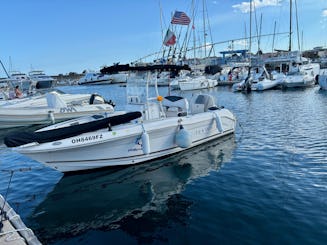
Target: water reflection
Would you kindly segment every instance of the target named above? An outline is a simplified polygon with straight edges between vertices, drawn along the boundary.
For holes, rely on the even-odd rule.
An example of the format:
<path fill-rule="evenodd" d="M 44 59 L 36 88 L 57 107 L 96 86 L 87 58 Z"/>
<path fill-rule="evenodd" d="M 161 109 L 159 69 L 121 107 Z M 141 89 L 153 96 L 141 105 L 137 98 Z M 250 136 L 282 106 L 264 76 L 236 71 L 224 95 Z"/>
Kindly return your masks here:
<path fill-rule="evenodd" d="M 33 216 L 29 218 L 30 225 L 43 242 L 47 242 L 66 237 L 76 236 L 90 230 L 103 230 L 122 229 L 132 235 L 136 233 L 135 223 L 140 219 L 147 217 L 147 221 L 154 224 L 146 226 L 142 220 L 142 226 L 151 229 L 172 219 L 177 219 L 181 222 L 188 219 L 187 209 L 192 205 L 191 201 L 187 200 L 180 194 L 188 183 L 194 179 L 207 175 L 212 171 L 218 171 L 223 164 L 229 162 L 235 146 L 235 136 L 229 136 L 192 149 L 186 152 L 163 159 L 125 168 L 117 168 L 90 173 L 63 177 L 53 190 L 35 210 Z"/>

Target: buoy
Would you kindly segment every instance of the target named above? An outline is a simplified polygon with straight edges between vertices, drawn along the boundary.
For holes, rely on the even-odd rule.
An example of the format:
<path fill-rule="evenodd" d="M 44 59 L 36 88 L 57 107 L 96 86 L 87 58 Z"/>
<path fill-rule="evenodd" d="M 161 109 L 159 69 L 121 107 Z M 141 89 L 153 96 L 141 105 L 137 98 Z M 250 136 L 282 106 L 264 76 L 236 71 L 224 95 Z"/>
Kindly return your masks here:
<path fill-rule="evenodd" d="M 179 147 L 184 148 L 188 148 L 192 143 L 191 135 L 181 124 L 180 127 L 178 131 L 175 136 L 175 142 Z"/>
<path fill-rule="evenodd" d="M 159 101 L 159 102 L 163 101 L 163 97 L 159 95 L 157 97 L 157 101 Z"/>
<path fill-rule="evenodd" d="M 220 116 L 216 113 L 214 113 L 216 124 L 217 128 L 219 132 L 223 132 L 223 128 Z"/>
<path fill-rule="evenodd" d="M 146 155 L 150 154 L 150 142 L 148 133 L 144 130 L 143 134 L 142 132 L 142 138 L 141 136 L 142 142 L 142 149 L 145 155 L 146 153 Z"/>

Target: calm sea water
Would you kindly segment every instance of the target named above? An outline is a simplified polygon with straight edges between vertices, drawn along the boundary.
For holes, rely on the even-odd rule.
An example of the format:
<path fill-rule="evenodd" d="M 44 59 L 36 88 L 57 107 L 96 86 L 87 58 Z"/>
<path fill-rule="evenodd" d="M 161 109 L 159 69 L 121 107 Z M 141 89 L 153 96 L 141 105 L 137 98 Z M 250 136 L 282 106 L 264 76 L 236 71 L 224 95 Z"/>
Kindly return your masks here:
<path fill-rule="evenodd" d="M 170 157 L 130 167 L 106 169 L 90 173 L 67 176 L 11 151 L 1 143 L 0 184 L 0 194 L 5 195 L 9 181 L 8 201 L 13 205 L 27 225 L 32 228 L 41 241 L 46 244 L 253 244 L 326 244 L 327 235 L 327 92 L 320 91 L 318 87 L 285 91 L 277 90 L 246 94 L 231 92 L 230 88 L 220 87 L 207 91 L 215 96 L 219 104 L 233 111 L 239 120 L 235 135 L 223 138 Z M 125 88 L 117 85 L 110 86 L 76 87 L 62 87 L 65 92 L 97 92 L 117 103 L 117 109 L 121 109 L 121 104 L 125 102 Z M 167 95 L 167 88 L 161 88 L 162 95 Z M 190 97 L 193 93 L 187 92 L 183 96 Z"/>

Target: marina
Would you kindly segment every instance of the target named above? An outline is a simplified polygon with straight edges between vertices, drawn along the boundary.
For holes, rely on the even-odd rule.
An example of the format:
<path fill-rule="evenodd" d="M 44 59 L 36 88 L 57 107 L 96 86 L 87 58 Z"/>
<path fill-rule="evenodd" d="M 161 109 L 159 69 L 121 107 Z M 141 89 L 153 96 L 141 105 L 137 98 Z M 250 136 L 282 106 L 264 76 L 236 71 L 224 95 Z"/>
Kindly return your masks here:
<path fill-rule="evenodd" d="M 11 33 L 2 39 L 0 64 L 0 245 L 154 244 L 325 244 L 327 236 L 327 113 L 326 109 L 327 91 L 327 6 L 324 1 L 302 0 L 164 1 L 85 1 L 81 4 L 65 0 L 47 1 L 30 0 L 28 4 L 19 0 L 3 2 L 3 10 L 15 9 L 15 19 L 10 11 L 3 11 L 2 18 L 7 21 L 3 28 L 3 33 Z M 28 12 L 29 18 L 21 19 Z"/>

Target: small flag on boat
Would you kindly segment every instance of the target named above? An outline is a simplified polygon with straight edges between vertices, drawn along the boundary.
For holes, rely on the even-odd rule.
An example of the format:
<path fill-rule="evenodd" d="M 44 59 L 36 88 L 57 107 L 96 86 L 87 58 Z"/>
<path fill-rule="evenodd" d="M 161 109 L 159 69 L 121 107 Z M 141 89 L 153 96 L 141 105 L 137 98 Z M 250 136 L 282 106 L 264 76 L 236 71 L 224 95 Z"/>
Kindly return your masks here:
<path fill-rule="evenodd" d="M 171 25 L 172 24 L 189 25 L 191 21 L 189 17 L 183 12 L 179 11 L 175 11 L 175 12 L 171 21 Z"/>
<path fill-rule="evenodd" d="M 176 37 L 174 33 L 170 30 L 168 29 L 166 33 L 166 35 L 164 39 L 164 45 L 169 46 L 171 46 L 175 44 L 176 42 Z"/>

